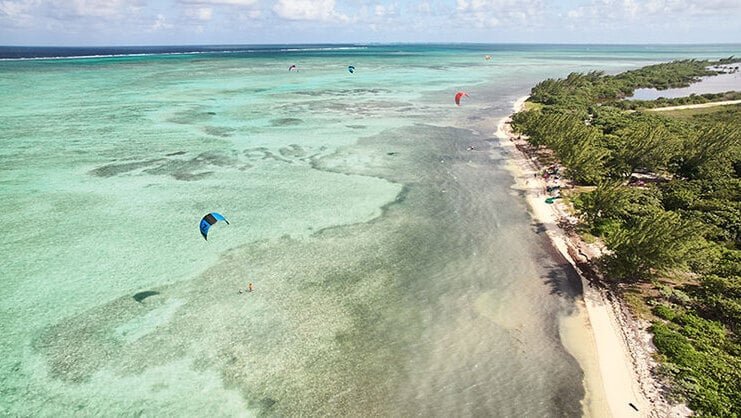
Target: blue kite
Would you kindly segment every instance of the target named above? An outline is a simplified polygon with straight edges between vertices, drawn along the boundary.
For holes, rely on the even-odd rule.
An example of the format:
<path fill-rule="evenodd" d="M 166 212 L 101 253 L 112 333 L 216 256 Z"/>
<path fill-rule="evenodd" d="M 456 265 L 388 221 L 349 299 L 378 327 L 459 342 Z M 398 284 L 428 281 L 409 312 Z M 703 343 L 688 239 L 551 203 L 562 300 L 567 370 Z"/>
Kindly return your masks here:
<path fill-rule="evenodd" d="M 207 240 L 207 235 L 209 230 L 211 226 L 219 221 L 223 221 L 229 224 L 229 223 L 224 216 L 216 212 L 211 212 L 206 215 L 201 219 L 200 224 L 200 231 L 203 237 Z"/>
<path fill-rule="evenodd" d="M 354 73 L 355 69 L 355 67 L 351 65 L 349 67 L 348 65 L 348 70 L 350 73 Z"/>

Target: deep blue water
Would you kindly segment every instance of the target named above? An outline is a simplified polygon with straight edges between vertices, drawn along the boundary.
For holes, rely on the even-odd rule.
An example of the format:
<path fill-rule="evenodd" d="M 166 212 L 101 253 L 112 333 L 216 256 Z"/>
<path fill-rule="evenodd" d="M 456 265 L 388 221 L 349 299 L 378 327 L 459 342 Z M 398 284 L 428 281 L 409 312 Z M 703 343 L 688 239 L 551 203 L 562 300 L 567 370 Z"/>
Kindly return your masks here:
<path fill-rule="evenodd" d="M 683 56 L 694 50 L 703 54 L 711 52 L 723 53 L 741 48 L 741 44 L 668 45 L 664 44 L 649 45 L 559 44 L 290 44 L 256 45 L 186 45 L 75 47 L 39 46 L 0 46 L 0 59 L 60 58 L 139 55 L 178 54 L 254 54 L 259 55 L 291 53 L 305 55 L 350 55 L 372 53 L 418 53 L 439 50 L 455 51 L 459 53 L 480 51 L 487 52 L 510 52 L 514 51 L 533 52 L 546 50 L 577 53 L 593 52 L 620 53 L 628 49 L 634 52 L 643 50 L 655 59 L 657 54 Z"/>

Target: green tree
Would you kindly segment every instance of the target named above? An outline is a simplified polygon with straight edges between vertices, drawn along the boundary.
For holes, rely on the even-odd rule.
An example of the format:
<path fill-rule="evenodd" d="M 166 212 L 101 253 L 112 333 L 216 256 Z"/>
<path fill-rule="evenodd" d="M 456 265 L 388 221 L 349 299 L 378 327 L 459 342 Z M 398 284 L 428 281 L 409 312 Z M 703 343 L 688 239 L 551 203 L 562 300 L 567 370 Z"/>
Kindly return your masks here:
<path fill-rule="evenodd" d="M 609 235 L 605 237 L 606 243 L 611 252 L 605 259 L 605 266 L 609 276 L 619 280 L 634 281 L 649 278 L 660 272 L 665 272 L 685 264 L 687 255 L 698 243 L 700 228 L 694 223 L 683 221 L 678 214 L 671 212 L 656 212 L 650 215 L 639 218 L 631 225 L 626 225 Z"/>
<path fill-rule="evenodd" d="M 616 219 L 624 214 L 624 208 L 628 205 L 629 197 L 621 181 L 608 181 L 598 181 L 596 189 L 590 192 L 581 193 L 578 197 L 574 199 L 574 204 L 577 211 L 581 218 L 589 224 L 594 225 L 605 219 Z"/>
<path fill-rule="evenodd" d="M 679 147 L 670 134 L 662 125 L 652 126 L 646 123 L 640 123 L 618 132 L 617 135 L 620 139 L 616 157 L 620 160 L 629 171 L 623 175 L 629 175 L 637 170 L 655 172 L 666 167 L 669 161 L 676 153 Z"/>
<path fill-rule="evenodd" d="M 699 286 L 695 286 L 690 289 L 691 294 L 695 295 L 694 305 L 705 317 L 720 321 L 733 331 L 737 338 L 741 337 L 741 295 L 741 277 L 737 276 L 725 277 L 714 275 L 709 275 L 702 278 Z"/>
<path fill-rule="evenodd" d="M 741 159 L 741 125 L 730 124 L 717 124 L 700 131 L 697 137 L 691 138 L 685 141 L 684 148 L 679 164 L 679 173 L 683 176 L 690 179 L 701 178 L 728 177 L 735 175 L 734 164 Z"/>
<path fill-rule="evenodd" d="M 571 135 L 563 145 L 558 149 L 557 154 L 559 158 L 567 168 L 567 175 L 577 183 L 586 184 L 593 184 L 599 181 L 605 174 L 604 161 L 608 154 L 608 151 L 598 145 L 599 132 L 595 129 L 590 127 L 586 127 L 571 133 Z"/>

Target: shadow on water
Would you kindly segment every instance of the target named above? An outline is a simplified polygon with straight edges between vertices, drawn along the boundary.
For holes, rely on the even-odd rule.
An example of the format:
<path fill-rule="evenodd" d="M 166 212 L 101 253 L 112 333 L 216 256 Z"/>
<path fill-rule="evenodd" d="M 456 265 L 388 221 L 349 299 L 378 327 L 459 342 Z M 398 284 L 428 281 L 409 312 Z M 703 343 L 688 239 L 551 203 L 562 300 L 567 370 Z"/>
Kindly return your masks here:
<path fill-rule="evenodd" d="M 546 225 L 540 222 L 536 222 L 532 224 L 531 224 L 533 232 L 534 232 L 539 235 L 540 235 L 544 234 L 547 230 Z"/>
<path fill-rule="evenodd" d="M 551 293 L 565 298 L 570 303 L 583 294 L 583 289 L 581 279 L 578 272 L 574 267 L 554 245 L 546 234 L 548 227 L 545 223 L 539 222 L 535 222 L 530 225 L 532 230 L 540 239 L 543 248 L 555 264 L 547 268 L 545 283 L 551 288 Z"/>
<path fill-rule="evenodd" d="M 260 416 L 270 416 L 271 411 L 273 408 L 273 406 L 278 402 L 274 399 L 269 397 L 265 397 L 259 401 L 261 411 Z"/>
<path fill-rule="evenodd" d="M 564 260 L 563 263 L 551 269 L 547 272 L 545 282 L 551 289 L 551 293 L 565 298 L 570 302 L 571 302 L 582 294 L 583 288 L 579 277 L 573 266 Z"/>
<path fill-rule="evenodd" d="M 170 176 L 177 180 L 184 181 L 196 181 L 214 174 L 212 170 L 204 171 L 209 168 L 236 168 L 242 170 L 252 167 L 241 159 L 236 152 L 211 151 L 201 153 L 191 159 L 175 158 L 162 158 L 131 162 L 106 164 L 88 171 L 91 176 L 106 178 L 123 175 L 139 174 L 143 173 L 153 175 L 159 175 Z M 166 155 L 170 157 L 184 155 L 185 152 L 180 151 Z"/>
<path fill-rule="evenodd" d="M 140 303 L 144 301 L 146 299 L 150 297 L 155 296 L 160 294 L 160 292 L 154 291 L 143 291 L 135 294 L 132 297 L 135 301 Z"/>

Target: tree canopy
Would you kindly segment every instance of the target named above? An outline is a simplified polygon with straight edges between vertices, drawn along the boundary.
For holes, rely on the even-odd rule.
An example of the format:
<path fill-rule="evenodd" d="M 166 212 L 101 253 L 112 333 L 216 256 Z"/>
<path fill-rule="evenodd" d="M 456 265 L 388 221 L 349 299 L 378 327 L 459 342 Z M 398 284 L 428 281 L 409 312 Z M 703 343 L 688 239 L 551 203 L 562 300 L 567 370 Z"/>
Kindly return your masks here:
<path fill-rule="evenodd" d="M 722 106 L 690 112 L 651 112 L 654 107 L 739 99 L 741 93 L 733 92 L 649 101 L 626 100 L 638 87 L 663 89 L 686 86 L 702 77 L 717 74 L 711 66 L 739 62 L 730 57 L 719 61 L 685 60 L 649 66 L 615 75 L 598 72 L 569 74 L 565 79 L 547 79 L 534 86 L 529 100 L 541 105 L 513 116 L 513 125 L 535 148 L 548 147 L 566 168 L 567 176 L 578 184 L 595 186 L 588 191 L 571 195 L 570 199 L 582 221 L 581 228 L 602 239 L 608 250 L 600 265 L 606 276 L 617 282 L 653 284 L 655 291 L 644 295 L 644 303 L 653 306 L 653 339 L 663 359 L 662 373 L 674 383 L 674 395 L 685 401 L 701 416 L 741 416 L 741 167 L 741 105 Z M 678 274 L 689 279 L 665 282 L 656 279 Z"/>

